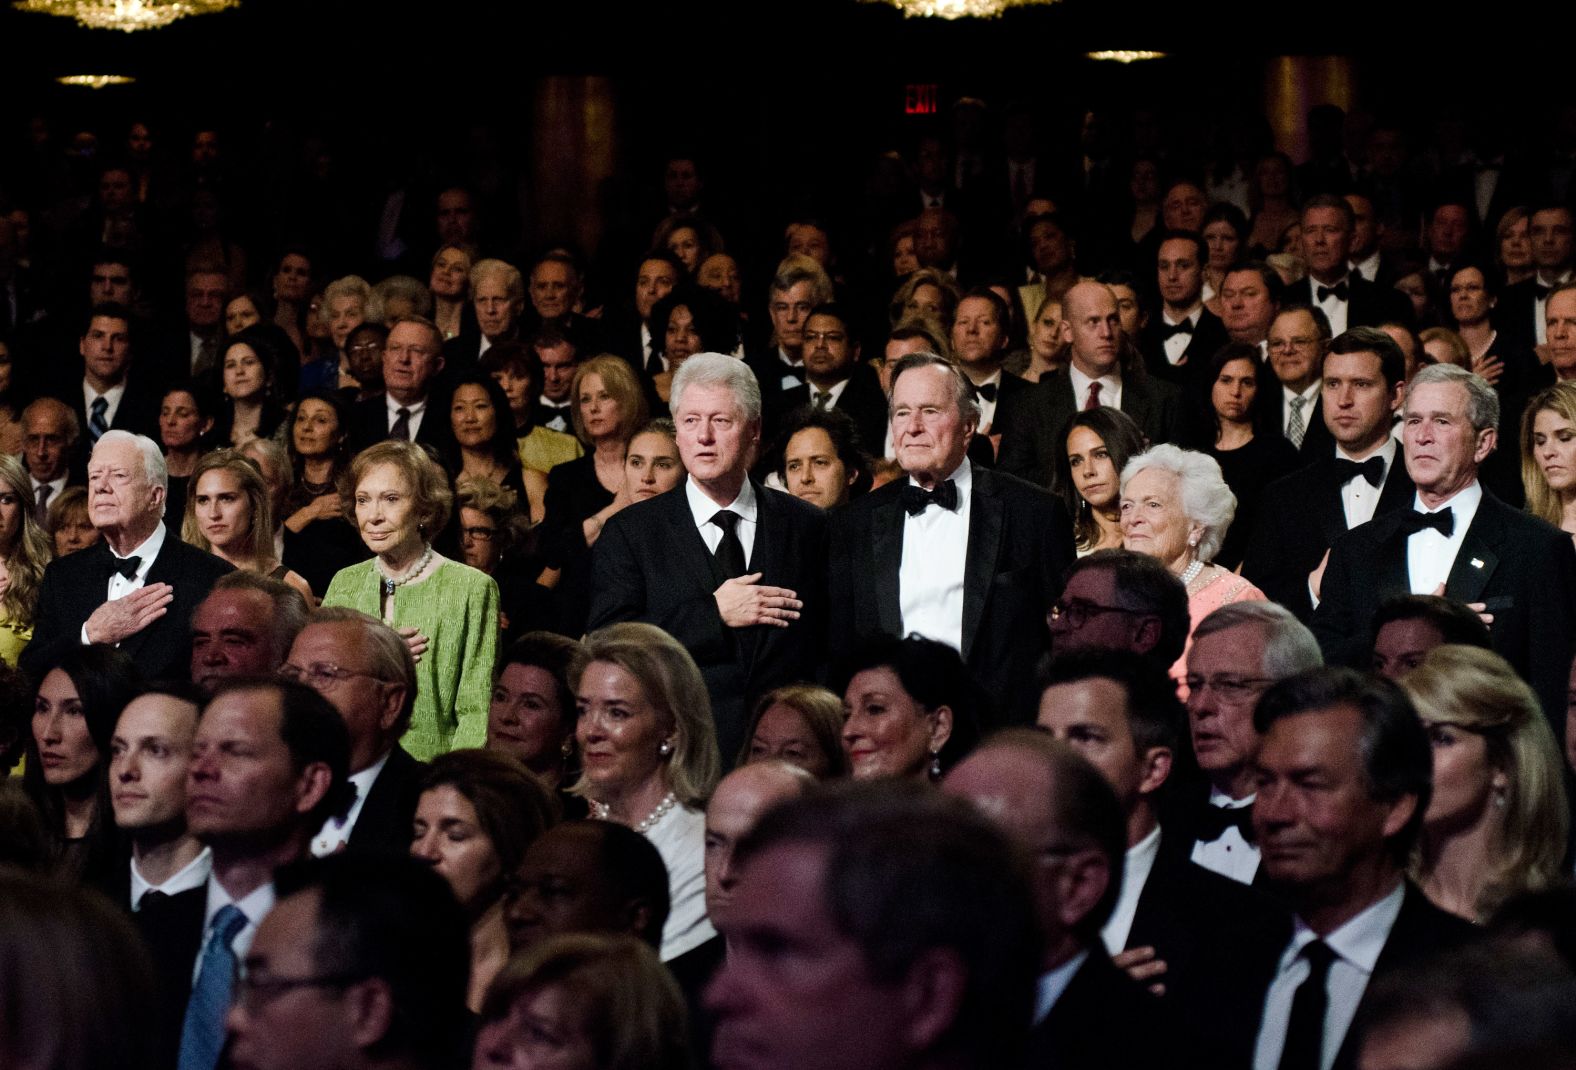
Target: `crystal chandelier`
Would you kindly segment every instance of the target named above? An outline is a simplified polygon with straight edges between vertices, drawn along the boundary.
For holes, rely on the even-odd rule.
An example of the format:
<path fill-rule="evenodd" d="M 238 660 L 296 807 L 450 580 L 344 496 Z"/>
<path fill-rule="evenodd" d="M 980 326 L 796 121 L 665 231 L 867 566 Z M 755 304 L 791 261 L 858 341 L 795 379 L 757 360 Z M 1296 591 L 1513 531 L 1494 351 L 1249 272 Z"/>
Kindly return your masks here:
<path fill-rule="evenodd" d="M 133 84 L 136 79 L 130 76 L 115 74 L 80 74 L 56 77 L 55 81 L 63 86 L 82 87 L 96 90 L 114 86 Z"/>
<path fill-rule="evenodd" d="M 120 30 L 126 32 L 161 28 L 183 17 L 210 14 L 239 6 L 240 0 L 16 0 L 14 6 L 19 10 L 73 18 L 79 24 L 87 28 Z"/>
<path fill-rule="evenodd" d="M 865 2 L 885 3 L 898 8 L 907 17 L 937 17 L 947 19 L 970 18 L 992 18 L 1001 16 L 1007 9 L 1049 5 L 1058 0 L 865 0 Z"/>

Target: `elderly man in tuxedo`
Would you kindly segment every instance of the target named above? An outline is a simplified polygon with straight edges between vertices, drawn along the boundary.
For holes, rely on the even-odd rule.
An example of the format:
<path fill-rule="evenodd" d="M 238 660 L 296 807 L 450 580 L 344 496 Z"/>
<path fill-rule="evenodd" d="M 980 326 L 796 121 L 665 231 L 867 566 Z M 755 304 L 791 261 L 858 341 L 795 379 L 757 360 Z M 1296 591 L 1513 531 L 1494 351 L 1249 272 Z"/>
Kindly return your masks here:
<path fill-rule="evenodd" d="M 123 431 L 105 431 L 93 451 L 88 467 L 90 519 L 104 537 L 93 546 L 50 563 L 40 587 L 34 637 L 20 656 L 20 666 L 37 680 L 75 645 L 93 643 L 115 644 L 136 661 L 150 679 L 184 679 L 189 672 L 191 643 L 188 625 L 194 611 L 220 576 L 232 570 L 229 564 L 182 542 L 168 531 L 163 521 L 167 476 L 161 450 L 151 439 Z"/>
<path fill-rule="evenodd" d="M 1403 449 L 1407 470 L 1417 488 L 1412 509 L 1387 513 L 1339 538 L 1331 550 L 1311 625 L 1330 662 L 1367 667 L 1372 616 L 1383 599 L 1396 594 L 1438 594 L 1473 606 L 1488 619 L 1494 646 L 1536 690 L 1549 717 L 1565 709 L 1572 642 L 1576 632 L 1576 547 L 1569 536 L 1543 521 L 1505 505 L 1481 486 L 1477 471 L 1497 445 L 1499 397 L 1482 378 L 1455 365 L 1434 365 L 1421 370 L 1407 387 L 1404 408 Z"/>
<path fill-rule="evenodd" d="M 1046 618 L 1061 589 L 1061 574 L 1073 558 L 1072 527 L 1058 498 L 1022 480 L 974 466 L 966 457 L 978 423 L 978 404 L 971 385 L 956 365 L 930 353 L 904 356 L 892 371 L 892 428 L 898 463 L 907 475 L 848 505 L 833 520 L 831 566 L 833 650 L 847 652 L 863 638 L 882 633 L 900 637 L 917 633 L 957 648 L 974 674 L 998 699 L 998 718 L 1017 723 L 1032 722 L 1038 697 L 1027 669 L 1050 647 Z"/>
<path fill-rule="evenodd" d="M 688 476 L 678 488 L 615 513 L 595 545 L 589 628 L 638 619 L 661 627 L 688 647 L 708 685 L 721 753 L 731 761 L 744 741 L 748 710 L 766 690 L 816 675 L 823 653 L 826 573 L 825 514 L 818 508 L 748 478 L 748 469 L 760 445 L 761 387 L 747 364 L 720 353 L 691 356 L 675 375 L 671 393 L 677 443 Z"/>

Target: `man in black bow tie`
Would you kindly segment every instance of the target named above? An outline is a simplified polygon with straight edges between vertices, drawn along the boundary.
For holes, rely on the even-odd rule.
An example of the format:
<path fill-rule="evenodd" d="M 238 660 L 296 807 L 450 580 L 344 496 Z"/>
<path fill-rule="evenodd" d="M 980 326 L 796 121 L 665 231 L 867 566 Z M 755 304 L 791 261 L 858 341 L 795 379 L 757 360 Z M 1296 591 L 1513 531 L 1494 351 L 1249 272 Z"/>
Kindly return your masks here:
<path fill-rule="evenodd" d="M 88 467 L 89 517 L 104 538 L 90 548 L 54 561 L 46 570 L 39 594 L 34 637 L 20 657 L 20 666 L 38 680 L 74 646 L 91 643 L 113 644 L 136 660 L 146 679 L 187 679 L 190 670 L 190 616 L 220 576 L 232 570 L 229 564 L 182 542 L 168 531 L 163 521 L 167 476 L 161 450 L 151 439 L 123 431 L 106 431 L 94 448 Z"/>
<path fill-rule="evenodd" d="M 1407 470 L 1417 487 L 1412 510 L 1389 512 L 1339 538 L 1331 549 L 1312 625 L 1329 660 L 1366 668 L 1373 612 L 1385 598 L 1399 593 L 1438 594 L 1474 606 L 1490 625 L 1493 646 L 1530 682 L 1551 718 L 1565 709 L 1572 637 L 1576 635 L 1576 550 L 1569 536 L 1541 520 L 1508 507 L 1480 486 L 1477 470 L 1496 446 L 1500 399 L 1483 379 L 1454 365 L 1434 365 L 1421 370 L 1406 389 L 1403 445 Z"/>
<path fill-rule="evenodd" d="M 1378 515 L 1410 505 L 1414 487 L 1399 459 L 1399 445 L 1391 433 L 1394 413 L 1399 404 L 1405 365 L 1404 354 L 1387 333 L 1373 328 L 1356 328 L 1333 340 L 1323 361 L 1318 416 L 1335 445 L 1310 458 L 1311 463 L 1271 484 L 1265 491 L 1256 515 L 1241 520 L 1252 525 L 1243 572 L 1272 600 L 1288 607 L 1304 622 L 1312 616 L 1310 584 L 1335 539 Z"/>
<path fill-rule="evenodd" d="M 848 651 L 861 639 L 882 633 L 901 637 L 915 632 L 957 648 L 977 677 L 998 699 L 1000 715 L 1009 722 L 1031 722 L 1038 698 L 1029 669 L 1050 646 L 1045 616 L 1060 592 L 1062 571 L 1073 558 L 1070 523 L 1058 499 L 1020 480 L 971 465 L 966 455 L 978 423 L 978 404 L 969 381 L 956 365 L 930 353 L 902 357 L 891 374 L 892 431 L 897 460 L 907 476 L 850 504 L 832 519 L 831 603 L 840 607 L 831 624 L 831 650 Z"/>
<path fill-rule="evenodd" d="M 1150 318 L 1136 339 L 1150 373 L 1195 393 L 1202 392 L 1210 357 L 1230 340 L 1221 319 L 1203 306 L 1204 268 L 1207 262 L 1207 250 L 1201 236 L 1191 231 L 1170 231 L 1163 236 L 1158 246 L 1156 279 L 1162 303 L 1159 316 Z"/>
<path fill-rule="evenodd" d="M 1030 389 L 1030 383 L 1017 376 L 1004 372 L 1003 366 L 1007 353 L 1010 316 L 1007 304 L 997 293 L 987 287 L 980 287 L 972 290 L 961 299 L 957 307 L 952 333 L 953 349 L 962 370 L 974 386 L 980 411 L 979 434 L 999 438 L 1003 428 L 997 413 L 1004 415 L 1015 410 L 1017 398 Z"/>
<path fill-rule="evenodd" d="M 1308 199 L 1301 213 L 1301 252 L 1308 265 L 1309 277 L 1291 288 L 1288 302 L 1309 304 L 1320 309 L 1329 320 L 1332 334 L 1339 335 L 1353 327 L 1373 326 L 1392 319 L 1410 323 L 1412 316 L 1406 298 L 1398 292 L 1370 282 L 1350 269 L 1349 256 L 1356 220 L 1352 205 L 1343 197 L 1332 194 L 1322 194 Z"/>

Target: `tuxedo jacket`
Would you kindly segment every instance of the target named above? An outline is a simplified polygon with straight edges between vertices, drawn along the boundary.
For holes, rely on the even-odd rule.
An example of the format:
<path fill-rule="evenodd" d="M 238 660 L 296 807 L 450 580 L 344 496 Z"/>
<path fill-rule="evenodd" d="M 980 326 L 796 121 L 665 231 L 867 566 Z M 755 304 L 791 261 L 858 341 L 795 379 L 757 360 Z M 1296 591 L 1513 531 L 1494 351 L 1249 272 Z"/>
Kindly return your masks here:
<path fill-rule="evenodd" d="M 1213 355 L 1231 341 L 1219 317 L 1207 309 L 1202 309 L 1179 364 L 1172 364 L 1165 353 L 1165 323 L 1161 314 L 1152 315 L 1136 340 L 1151 376 L 1171 382 L 1186 392 L 1198 392 L 1207 389 L 1208 364 Z"/>
<path fill-rule="evenodd" d="M 760 584 L 791 589 L 804 604 L 799 619 L 785 628 L 761 625 L 738 629 L 725 626 L 713 596 L 724 580 L 693 519 L 683 482 L 673 490 L 621 510 L 610 519 L 593 547 L 589 631 L 619 621 L 644 621 L 661 627 L 687 648 L 701 670 L 710 694 L 719 746 L 725 765 L 731 766 L 743 743 L 750 709 L 763 693 L 791 682 L 817 679 L 825 647 L 826 597 L 826 518 L 821 509 L 755 482 L 758 521 L 747 569 L 763 574 Z"/>
<path fill-rule="evenodd" d="M 962 657 L 978 680 L 995 698 L 1000 723 L 1033 723 L 1038 703 L 1033 670 L 1050 645 L 1045 615 L 1060 593 L 1062 573 L 1074 558 L 1071 523 L 1060 501 L 1045 491 L 1016 478 L 973 466 L 968 538 L 962 609 Z M 900 499 L 905 480 L 896 480 L 844 507 L 833 516 L 831 541 L 831 649 L 846 654 L 862 640 L 880 634 L 904 636 L 899 585 L 906 514 Z"/>
<path fill-rule="evenodd" d="M 1492 321 L 1499 336 L 1495 349 L 1504 348 L 1531 355 L 1537 343 L 1536 336 L 1537 299 L 1543 291 L 1543 285 L 1534 277 L 1504 288 L 1491 314 Z"/>
<path fill-rule="evenodd" d="M 163 1066 L 175 1066 L 196 961 L 203 936 L 208 887 L 207 882 L 170 896 L 145 897 L 139 910 L 130 916 L 149 953 L 155 984 L 155 1029 Z M 128 901 L 123 898 L 116 903 L 124 909 Z"/>
<path fill-rule="evenodd" d="M 164 615 L 118 645 L 120 650 L 134 660 L 146 680 L 190 678 L 190 617 L 218 578 L 234 569 L 229 563 L 182 542 L 167 525 L 164 544 L 146 575 L 145 584 L 168 583 L 173 589 L 173 599 Z M 80 642 L 80 632 L 91 613 L 106 601 L 109 581 L 114 571 L 114 557 L 102 539 L 94 545 L 50 563 L 45 572 L 38 596 L 34 637 L 20 655 L 19 666 L 34 679 L 40 679 Z"/>
<path fill-rule="evenodd" d="M 982 427 L 980 432 L 1004 436 L 1011 421 L 1021 418 L 1028 410 L 1025 404 L 1027 398 L 1031 395 L 1036 384 L 1003 369 L 998 386 L 995 410 L 989 427 Z"/>
<path fill-rule="evenodd" d="M 1247 1066 L 1251 1061 L 1263 996 L 1293 927 L 1290 914 L 1267 894 L 1215 873 L 1189 860 L 1194 838 L 1163 831 L 1159 853 L 1141 892 L 1126 948 L 1153 946 L 1168 968 L 1162 979 L 1167 989 L 1162 999 L 1180 1019 L 1191 1023 L 1222 1065 Z"/>
<path fill-rule="evenodd" d="M 1192 1027 L 1182 1021 L 1161 998 L 1156 998 L 1112 963 L 1098 940 L 1046 1017 L 1030 1030 L 1022 1070 L 1133 1070 L 1147 1068 L 1226 1065 L 1205 1059 Z"/>
<path fill-rule="evenodd" d="M 412 836 L 412 819 L 427 766 L 396 745 L 390 753 L 387 763 L 373 782 L 346 844 L 346 850 L 408 855 Z"/>
<path fill-rule="evenodd" d="M 1057 453 L 1065 450 L 1066 423 L 1081 409 L 1081 402 L 1075 398 L 1069 369 L 1065 367 L 1035 384 L 1009 406 L 1006 414 L 998 406 L 997 423 L 1004 426 L 998 461 L 998 470 L 1047 488 L 1053 485 Z M 1152 445 L 1183 440 L 1187 424 L 1182 393 L 1171 383 L 1147 377 L 1128 376 L 1123 379 L 1120 409 L 1135 421 Z"/>
<path fill-rule="evenodd" d="M 436 449 L 441 457 L 448 456 L 454 444 L 447 391 L 440 388 L 441 379 L 435 379 L 429 390 L 424 411 L 415 438 L 416 443 Z M 353 454 L 390 437 L 388 411 L 384 393 L 356 402 L 351 408 L 349 424 L 349 449 Z"/>
<path fill-rule="evenodd" d="M 1284 605 L 1306 623 L 1313 611 L 1307 587 L 1308 577 L 1335 541 L 1348 531 L 1333 448 L 1324 457 L 1273 482 L 1265 489 L 1255 517 L 1241 517 L 1238 522 L 1251 523 L 1250 539 L 1242 571 L 1271 600 Z M 1416 489 L 1406 470 L 1399 447 L 1380 488 L 1375 517 L 1410 508 Z"/>
<path fill-rule="evenodd" d="M 888 403 L 875 371 L 863 362 L 853 366 L 846 385 L 833 407 L 853 419 L 859 435 L 860 446 L 867 454 L 878 456 L 883 452 L 888 418 Z M 781 391 L 776 398 L 777 411 L 763 413 L 767 425 L 765 438 L 775 441 L 780 432 L 782 419 L 790 412 L 812 403 L 812 387 L 807 383 L 789 390 Z"/>
<path fill-rule="evenodd" d="M 1566 707 L 1572 642 L 1576 634 L 1576 549 L 1570 535 L 1533 516 L 1511 509 L 1486 490 L 1446 581 L 1446 596 L 1461 603 L 1482 602 L 1494 618 L 1490 628 L 1494 649 L 1509 661 L 1538 694 L 1546 714 L 1555 719 Z M 1335 540 L 1323 580 L 1320 603 L 1310 622 L 1328 661 L 1367 669 L 1371 650 L 1373 613 L 1385 598 L 1409 592 L 1406 534 L 1399 528 L 1405 509 L 1381 515 Z M 1563 716 L 1558 716 L 1556 734 L 1563 726 Z"/>
<path fill-rule="evenodd" d="M 1409 300 L 1397 290 L 1382 287 L 1363 278 L 1354 272 L 1349 272 L 1347 280 L 1348 291 L 1347 328 L 1362 326 L 1372 327 L 1384 322 L 1393 321 L 1410 324 L 1415 319 Z M 1318 305 L 1315 299 L 1317 284 L 1310 276 L 1287 288 L 1282 306 L 1296 304 Z"/>

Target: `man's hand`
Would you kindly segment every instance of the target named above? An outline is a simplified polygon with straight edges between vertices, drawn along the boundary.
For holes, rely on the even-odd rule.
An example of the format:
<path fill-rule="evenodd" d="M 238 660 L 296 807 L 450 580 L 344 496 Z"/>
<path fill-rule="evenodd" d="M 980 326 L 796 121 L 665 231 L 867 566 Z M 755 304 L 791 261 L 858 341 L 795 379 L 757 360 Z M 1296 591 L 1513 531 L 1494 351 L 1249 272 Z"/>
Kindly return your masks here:
<path fill-rule="evenodd" d="M 85 627 L 88 640 L 93 643 L 117 644 L 136 634 L 166 614 L 168 605 L 173 601 L 173 587 L 165 582 L 147 585 L 123 597 L 100 605 L 88 618 Z"/>
<path fill-rule="evenodd" d="M 1115 955 L 1112 960 L 1115 965 L 1126 972 L 1132 980 L 1141 984 L 1146 984 L 1150 992 L 1156 996 L 1163 996 L 1165 992 L 1165 984 L 1157 981 L 1150 983 L 1152 979 L 1164 975 L 1168 968 L 1164 960 L 1159 960 L 1155 947 L 1145 946 L 1127 949 Z"/>
<path fill-rule="evenodd" d="M 1486 611 L 1486 604 L 1481 602 L 1465 603 L 1467 608 L 1478 614 L 1485 626 L 1491 626 L 1495 617 Z M 1446 583 L 1440 583 L 1430 594 L 1439 597 L 1446 597 Z"/>
<path fill-rule="evenodd" d="M 758 585 L 763 573 L 752 573 L 726 581 L 714 593 L 720 615 L 727 626 L 737 628 L 763 624 L 786 629 L 790 622 L 799 619 L 803 604 L 790 589 Z"/>
<path fill-rule="evenodd" d="M 415 661 L 419 663 L 430 641 L 414 627 L 407 626 L 398 629 L 398 633 L 406 642 Z"/>

